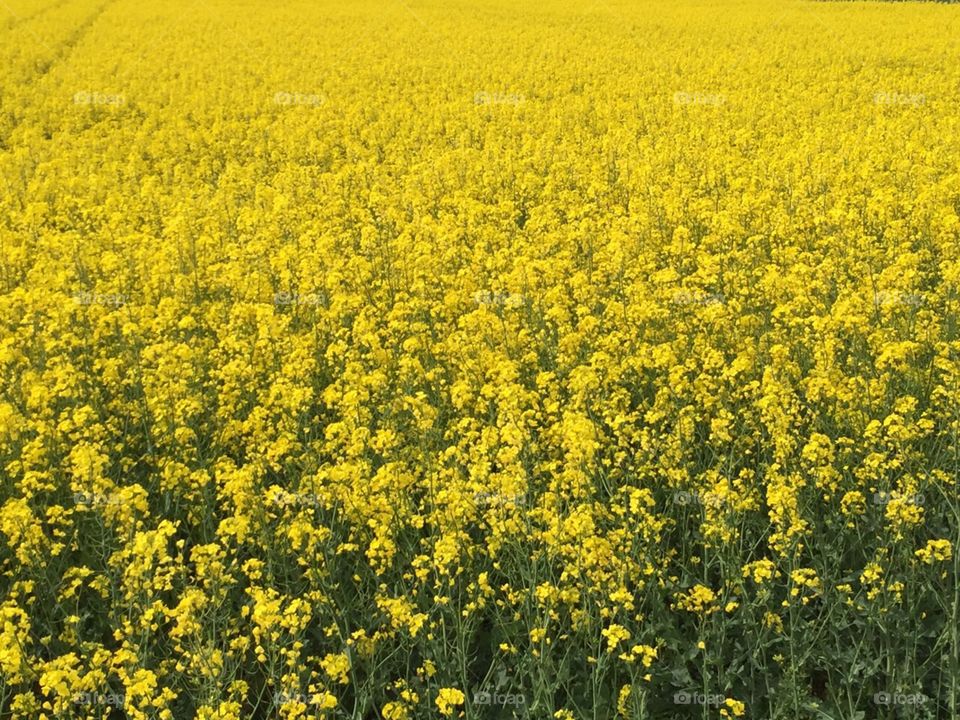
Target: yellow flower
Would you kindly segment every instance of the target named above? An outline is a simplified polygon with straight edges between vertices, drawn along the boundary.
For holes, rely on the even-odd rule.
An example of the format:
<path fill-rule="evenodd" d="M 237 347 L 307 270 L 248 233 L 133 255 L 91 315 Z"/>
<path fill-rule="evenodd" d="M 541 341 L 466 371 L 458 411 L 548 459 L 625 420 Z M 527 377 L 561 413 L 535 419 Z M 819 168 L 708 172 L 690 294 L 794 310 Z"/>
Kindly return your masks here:
<path fill-rule="evenodd" d="M 635 644 L 628 653 L 621 653 L 618 657 L 629 664 L 635 662 L 637 658 L 641 658 L 642 663 L 645 668 L 649 668 L 657 657 L 657 649 L 647 645 Z"/>
<path fill-rule="evenodd" d="M 629 685 L 623 685 L 620 689 L 617 702 L 617 712 L 620 717 L 628 718 L 630 710 L 629 703 L 632 687 Z"/>
<path fill-rule="evenodd" d="M 743 702 L 730 698 L 726 698 L 724 701 L 725 708 L 721 710 L 721 715 L 725 717 L 730 717 L 730 712 L 735 717 L 741 717 L 745 715 L 745 705 Z"/>
<path fill-rule="evenodd" d="M 607 639 L 607 652 L 613 652 L 620 643 L 631 638 L 631 634 L 625 627 L 612 623 L 609 627 L 601 631 L 601 635 Z"/>
<path fill-rule="evenodd" d="M 0 608 L 0 669 L 11 682 L 19 682 L 27 660 L 24 650 L 30 647 L 30 622 L 29 615 L 17 606 L 14 601 L 8 600 Z"/>
<path fill-rule="evenodd" d="M 764 626 L 772 629 L 778 633 L 783 633 L 784 630 L 782 618 L 774 613 L 766 611 L 764 615 L 763 622 Z"/>
<path fill-rule="evenodd" d="M 774 578 L 775 574 L 777 573 L 776 568 L 773 562 L 767 559 L 761 559 L 745 565 L 742 570 L 743 576 L 752 578 L 755 583 L 762 584 Z"/>
<path fill-rule="evenodd" d="M 340 684 L 347 684 L 349 681 L 349 672 L 351 668 L 349 657 L 343 653 L 338 654 L 328 654 L 321 660 L 320 664 L 324 671 L 330 679 Z"/>
<path fill-rule="evenodd" d="M 680 594 L 677 599 L 677 607 L 688 612 L 707 615 L 718 610 L 715 604 L 717 599 L 716 594 L 709 588 L 701 584 L 697 584 L 686 593 Z"/>
<path fill-rule="evenodd" d="M 403 704 L 395 702 L 387 702 L 380 711 L 384 719 L 385 720 L 407 720 L 409 716 L 407 709 Z"/>
<path fill-rule="evenodd" d="M 441 688 L 438 693 L 435 702 L 442 716 L 448 716 L 452 715 L 456 707 L 463 705 L 465 698 L 464 693 L 458 689 L 452 688 Z"/>
<path fill-rule="evenodd" d="M 851 491 L 844 494 L 841 500 L 841 512 L 845 515 L 861 515 L 865 512 L 866 501 L 863 493 L 858 491 Z"/>
<path fill-rule="evenodd" d="M 423 613 L 416 613 L 413 605 L 407 598 L 378 598 L 377 603 L 380 608 L 388 613 L 390 617 L 391 626 L 396 629 L 406 628 L 414 638 L 427 620 L 427 615 Z"/>
<path fill-rule="evenodd" d="M 926 564 L 931 564 L 938 562 L 949 561 L 952 557 L 952 546 L 949 540 L 943 539 L 935 539 L 927 542 L 925 547 L 918 550 L 913 554 Z"/>

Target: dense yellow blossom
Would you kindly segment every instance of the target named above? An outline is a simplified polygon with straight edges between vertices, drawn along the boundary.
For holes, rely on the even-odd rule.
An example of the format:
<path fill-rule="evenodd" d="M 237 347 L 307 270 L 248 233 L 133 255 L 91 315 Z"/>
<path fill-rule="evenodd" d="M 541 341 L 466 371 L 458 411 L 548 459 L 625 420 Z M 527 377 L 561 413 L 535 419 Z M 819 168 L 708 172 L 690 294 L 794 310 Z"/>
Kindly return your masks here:
<path fill-rule="evenodd" d="M 901 710 L 870 699 L 924 691 L 927 713 L 960 718 L 957 574 L 960 365 L 960 15 L 956 3 L 818 2 L 811 0 L 537 0 L 250 0 L 4 0 L 0 11 L 0 718 L 374 718 L 491 718 L 865 717 Z"/>

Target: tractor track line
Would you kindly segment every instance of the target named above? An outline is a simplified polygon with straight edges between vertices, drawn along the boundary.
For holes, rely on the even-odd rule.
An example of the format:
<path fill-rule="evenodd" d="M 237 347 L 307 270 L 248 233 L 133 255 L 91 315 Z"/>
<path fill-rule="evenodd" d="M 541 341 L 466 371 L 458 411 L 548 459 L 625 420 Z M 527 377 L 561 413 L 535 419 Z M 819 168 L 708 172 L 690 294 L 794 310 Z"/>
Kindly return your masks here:
<path fill-rule="evenodd" d="M 26 15 L 18 15 L 3 2 L 0 0 L 0 6 L 6 9 L 11 14 L 12 18 L 8 20 L 3 29 L 5 31 L 11 31 L 23 24 L 31 21 L 48 12 L 56 9 L 66 4 L 70 0 L 58 0 L 51 4 L 38 9 Z"/>

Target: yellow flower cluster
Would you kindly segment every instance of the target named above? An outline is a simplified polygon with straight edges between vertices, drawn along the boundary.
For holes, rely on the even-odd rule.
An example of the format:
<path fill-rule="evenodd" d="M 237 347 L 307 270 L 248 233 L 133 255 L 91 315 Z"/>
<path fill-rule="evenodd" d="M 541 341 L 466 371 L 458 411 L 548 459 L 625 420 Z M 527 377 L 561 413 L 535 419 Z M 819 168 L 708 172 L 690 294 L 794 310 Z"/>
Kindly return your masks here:
<path fill-rule="evenodd" d="M 952 546 L 949 540 L 942 539 L 928 541 L 924 547 L 916 551 L 915 554 L 921 561 L 927 564 L 932 564 L 935 562 L 943 562 L 951 560 L 952 556 Z"/>

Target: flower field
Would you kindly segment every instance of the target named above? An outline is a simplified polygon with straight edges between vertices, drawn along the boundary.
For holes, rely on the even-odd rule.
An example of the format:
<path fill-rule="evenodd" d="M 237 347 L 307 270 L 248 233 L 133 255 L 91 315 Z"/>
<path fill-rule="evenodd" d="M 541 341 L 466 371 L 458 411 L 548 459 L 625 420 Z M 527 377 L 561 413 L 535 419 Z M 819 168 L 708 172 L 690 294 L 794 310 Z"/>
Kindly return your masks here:
<path fill-rule="evenodd" d="M 0 718 L 527 720 L 869 720 L 960 719 L 960 5 L 792 0 L 155 0 L 1 0 L 0 34 Z"/>

